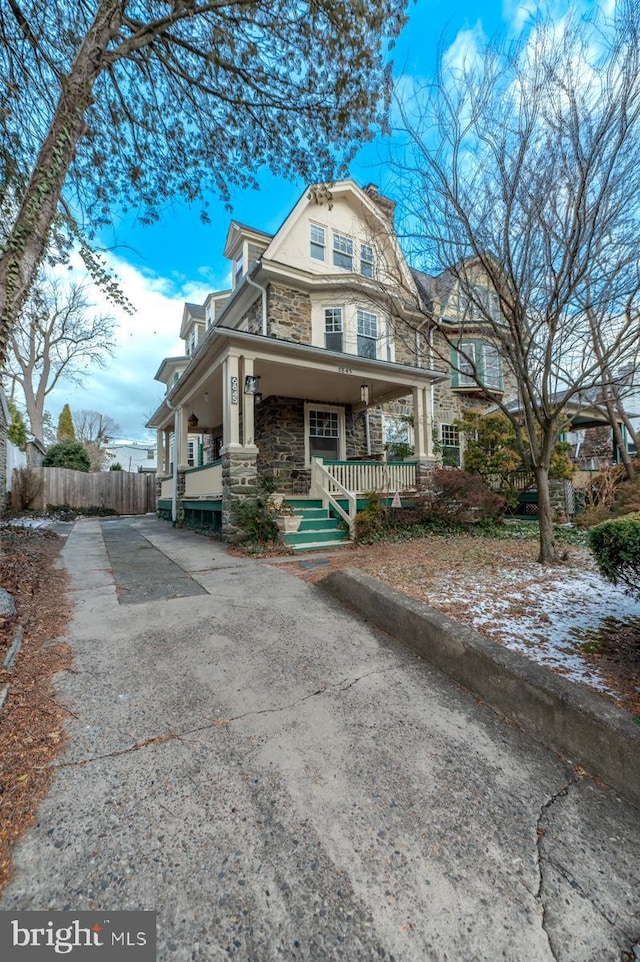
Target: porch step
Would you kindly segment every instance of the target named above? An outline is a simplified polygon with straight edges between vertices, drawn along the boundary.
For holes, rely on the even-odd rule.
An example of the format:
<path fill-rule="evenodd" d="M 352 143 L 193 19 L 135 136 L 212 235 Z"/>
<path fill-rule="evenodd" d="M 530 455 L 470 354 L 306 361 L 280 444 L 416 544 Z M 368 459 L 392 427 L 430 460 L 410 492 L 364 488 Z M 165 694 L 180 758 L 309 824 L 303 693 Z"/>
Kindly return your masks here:
<path fill-rule="evenodd" d="M 298 531 L 284 534 L 284 541 L 297 553 L 308 551 L 339 547 L 349 543 L 348 533 L 340 522 L 323 507 L 321 501 L 313 499 L 286 499 L 286 504 L 297 515 L 302 517 Z"/>

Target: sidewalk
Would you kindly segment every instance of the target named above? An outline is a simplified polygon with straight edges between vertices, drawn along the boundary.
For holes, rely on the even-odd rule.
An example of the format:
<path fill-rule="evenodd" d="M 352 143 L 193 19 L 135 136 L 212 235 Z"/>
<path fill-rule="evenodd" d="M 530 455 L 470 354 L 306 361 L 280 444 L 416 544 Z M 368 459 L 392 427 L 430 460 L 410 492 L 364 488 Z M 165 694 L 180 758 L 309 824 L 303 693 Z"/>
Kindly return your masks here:
<path fill-rule="evenodd" d="M 60 679 L 60 693 L 71 709 L 69 742 L 37 824 L 15 854 L 15 877 L 4 897 L 2 908 L 156 909 L 160 962 L 217 959 L 391 962 L 543 962 L 618 962 L 640 939 L 640 834 L 637 811 L 510 726 L 433 670 L 315 589 L 274 565 L 229 557 L 222 545 L 147 518 L 77 522 L 63 551 L 77 605 L 71 631 L 76 673 Z"/>

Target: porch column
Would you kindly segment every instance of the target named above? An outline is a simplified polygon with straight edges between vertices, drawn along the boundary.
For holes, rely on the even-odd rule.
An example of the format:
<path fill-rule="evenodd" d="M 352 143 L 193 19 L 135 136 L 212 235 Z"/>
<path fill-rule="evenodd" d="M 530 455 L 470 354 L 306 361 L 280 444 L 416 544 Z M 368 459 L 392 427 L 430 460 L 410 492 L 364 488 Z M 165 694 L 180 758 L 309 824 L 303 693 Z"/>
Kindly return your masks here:
<path fill-rule="evenodd" d="M 176 412 L 175 434 L 174 436 L 177 440 L 177 461 L 179 470 L 185 470 L 188 466 L 188 416 L 186 406 L 180 406 Z"/>
<path fill-rule="evenodd" d="M 245 377 L 254 375 L 254 358 L 245 356 L 242 360 L 242 365 L 240 375 L 240 384 L 242 396 L 242 443 L 244 447 L 254 445 L 255 419 L 255 399 L 253 395 L 248 395 L 244 393 Z"/>
<path fill-rule="evenodd" d="M 164 471 L 165 453 L 164 449 L 165 437 L 164 429 L 157 429 L 157 454 L 156 459 L 157 471 L 157 475 L 159 475 Z"/>
<path fill-rule="evenodd" d="M 171 430 L 167 428 L 164 432 L 163 459 L 163 464 L 162 468 L 164 476 L 168 477 L 171 473 L 171 445 L 170 440 Z"/>
<path fill-rule="evenodd" d="M 413 388 L 415 448 L 415 456 L 417 461 L 416 470 L 416 484 L 419 489 L 424 489 L 427 485 L 428 475 L 434 463 L 430 388 Z"/>
<path fill-rule="evenodd" d="M 240 383 L 239 364 L 239 356 L 230 354 L 223 362 L 223 447 L 227 449 L 231 446 L 239 447 L 240 441 L 239 425 L 240 397 L 242 387 Z"/>

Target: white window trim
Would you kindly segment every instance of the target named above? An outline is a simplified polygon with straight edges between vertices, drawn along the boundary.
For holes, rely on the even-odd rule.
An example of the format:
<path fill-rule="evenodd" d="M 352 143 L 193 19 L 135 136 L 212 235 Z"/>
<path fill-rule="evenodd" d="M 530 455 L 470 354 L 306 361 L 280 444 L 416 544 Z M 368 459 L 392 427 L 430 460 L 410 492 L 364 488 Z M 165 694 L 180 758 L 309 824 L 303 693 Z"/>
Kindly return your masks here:
<path fill-rule="evenodd" d="M 375 254 L 372 245 L 361 242 L 360 245 L 360 275 L 373 279 L 375 278 Z M 363 263 L 371 266 L 371 274 L 367 274 L 363 269 Z M 371 254 L 370 259 L 363 257 L 363 251 L 366 248 Z"/>
<path fill-rule="evenodd" d="M 326 227 L 314 222 L 309 222 L 309 255 L 312 262 L 317 261 L 320 263 L 326 263 L 327 236 L 327 231 Z M 322 231 L 323 237 L 323 241 L 322 245 L 312 239 L 312 231 L 315 227 L 316 230 Z M 323 250 L 323 257 L 321 258 L 317 257 L 311 253 L 311 245 L 315 243 L 318 247 L 322 246 Z"/>
<path fill-rule="evenodd" d="M 310 410 L 332 412 L 337 412 L 338 416 L 338 443 L 339 455 L 338 460 L 346 460 L 345 415 L 345 411 L 343 406 L 331 405 L 309 402 L 304 402 L 304 433 L 305 455 L 305 466 L 311 467 L 310 447 L 309 443 L 310 421 L 309 414 Z"/>
<path fill-rule="evenodd" d="M 332 230 L 332 266 L 339 270 L 344 270 L 350 273 L 354 273 L 354 263 L 356 256 L 356 246 L 353 237 L 338 231 Z M 351 268 L 344 267 L 335 263 L 335 253 L 341 254 L 343 256 L 351 258 Z M 336 241 L 337 237 L 346 241 L 351 245 L 351 254 L 336 248 Z"/>

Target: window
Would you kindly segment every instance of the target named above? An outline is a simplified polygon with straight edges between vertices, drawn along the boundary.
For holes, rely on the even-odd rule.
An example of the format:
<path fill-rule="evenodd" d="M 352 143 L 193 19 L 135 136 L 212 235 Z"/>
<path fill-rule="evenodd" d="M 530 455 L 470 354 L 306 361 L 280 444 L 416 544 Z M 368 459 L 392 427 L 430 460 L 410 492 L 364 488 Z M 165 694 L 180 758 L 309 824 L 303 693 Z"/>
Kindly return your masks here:
<path fill-rule="evenodd" d="M 441 435 L 442 461 L 444 466 L 460 467 L 461 461 L 460 438 L 458 429 L 452 425 L 443 423 L 441 426 Z"/>
<path fill-rule="evenodd" d="M 360 273 L 364 276 L 371 278 L 374 278 L 374 257 L 373 248 L 366 244 L 361 244 L 360 249 Z"/>
<path fill-rule="evenodd" d="M 187 445 L 188 450 L 187 453 L 187 461 L 189 466 L 193 467 L 195 463 L 195 440 L 188 440 Z"/>
<path fill-rule="evenodd" d="M 243 275 L 244 269 L 244 260 L 243 253 L 239 253 L 241 254 L 235 259 L 234 264 L 234 272 L 235 286 L 236 288 L 239 284 Z"/>
<path fill-rule="evenodd" d="M 309 424 L 309 458 L 320 457 L 331 460 L 339 460 L 339 422 L 337 410 L 327 410 L 310 408 L 308 412 Z"/>
<path fill-rule="evenodd" d="M 343 351 L 343 312 L 341 307 L 324 308 L 325 340 L 325 348 L 329 350 L 339 351 Z"/>
<path fill-rule="evenodd" d="M 312 224 L 310 226 L 310 257 L 323 261 L 325 260 L 325 231 L 323 227 Z"/>
<path fill-rule="evenodd" d="M 357 315 L 357 354 L 362 357 L 373 359 L 377 358 L 377 315 L 358 308 L 356 313 Z"/>
<path fill-rule="evenodd" d="M 351 271 L 353 270 L 353 240 L 341 234 L 333 233 L 333 265 Z"/>
<path fill-rule="evenodd" d="M 401 460 L 412 455 L 414 450 L 411 444 L 410 432 L 408 419 L 405 417 L 389 415 L 385 414 L 383 419 L 384 433 L 384 442 L 387 453 L 387 459 L 392 461 Z"/>
<path fill-rule="evenodd" d="M 453 373 L 452 386 L 462 388 L 468 387 L 472 388 L 481 385 L 490 390 L 503 391 L 503 378 L 502 361 L 496 345 L 481 341 L 466 341 L 461 343 L 458 351 L 453 351 L 452 358 Z"/>
<path fill-rule="evenodd" d="M 482 370 L 482 382 L 487 387 L 501 390 L 503 385 L 502 378 L 501 358 L 498 353 L 496 346 L 491 344 L 484 344 L 481 346 Z"/>
<path fill-rule="evenodd" d="M 197 338 L 197 334 L 195 328 L 194 329 L 189 336 L 187 343 L 187 355 L 192 356 L 195 351 Z"/>
<path fill-rule="evenodd" d="M 155 459 L 156 455 L 156 453 L 155 449 L 148 449 L 147 452 L 147 460 L 151 460 Z"/>

